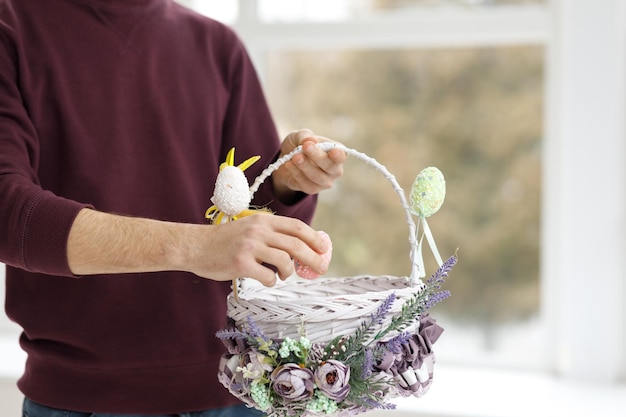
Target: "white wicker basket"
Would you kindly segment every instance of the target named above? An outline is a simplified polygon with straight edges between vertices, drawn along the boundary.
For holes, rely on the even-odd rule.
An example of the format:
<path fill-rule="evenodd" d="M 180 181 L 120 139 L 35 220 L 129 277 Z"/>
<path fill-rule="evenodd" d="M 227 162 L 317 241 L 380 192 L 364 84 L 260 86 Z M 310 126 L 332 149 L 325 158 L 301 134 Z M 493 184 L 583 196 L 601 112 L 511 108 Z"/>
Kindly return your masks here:
<path fill-rule="evenodd" d="M 329 393 L 331 400 L 318 393 L 320 382 L 310 389 L 310 397 L 296 401 L 271 391 L 276 389 L 274 379 L 270 380 L 282 365 L 275 360 L 278 354 L 277 346 L 283 346 L 285 340 L 304 338 L 313 345 L 311 349 L 325 351 L 320 360 L 294 366 L 297 372 L 318 372 L 318 368 L 336 353 L 328 354 L 330 348 L 362 330 L 367 321 L 376 322 L 381 329 L 395 329 L 391 323 L 417 300 L 427 304 L 442 293 L 433 292 L 441 281 L 423 283 L 420 279 L 421 256 L 415 224 L 404 192 L 392 174 L 374 159 L 360 152 L 335 143 L 319 143 L 319 147 L 326 151 L 337 148 L 375 168 L 390 182 L 399 197 L 409 229 L 409 241 L 410 275 L 402 277 L 380 276 L 324 277 L 313 280 L 288 280 L 273 287 L 264 287 L 260 285 L 244 285 L 229 295 L 227 302 L 228 316 L 233 323 L 233 328 L 218 335 L 230 349 L 220 365 L 219 379 L 231 393 L 249 405 L 266 411 L 272 417 L 329 415 L 348 416 L 386 405 L 379 402 L 387 398 L 411 395 L 419 397 L 429 389 L 435 359 L 431 348 L 442 330 L 423 310 L 397 331 L 384 332 L 380 338 L 371 338 L 384 354 L 379 354 L 375 379 L 391 381 L 382 391 L 373 381 L 372 396 L 365 394 L 365 402 L 344 397 L 339 400 Z M 298 148 L 266 168 L 250 187 L 251 197 L 271 174 L 302 150 Z M 263 370 L 263 360 L 257 364 L 259 354 L 272 356 L 275 368 Z M 452 262 L 446 262 L 437 273 L 444 277 L 456 260 L 455 256 Z M 254 377 L 264 381 L 262 395 L 254 391 Z M 334 408 L 320 410 L 321 404 L 328 407 L 328 400 Z M 251 329 L 255 336 L 251 339 L 245 328 Z M 372 341 L 359 345 L 369 349 Z M 400 338 L 403 344 L 390 348 Z M 335 382 L 336 370 L 330 379 Z M 275 347 L 267 351 L 268 343 Z M 354 377 L 357 372 L 350 365 Z M 381 316 L 381 309 L 387 312 Z"/>
<path fill-rule="evenodd" d="M 238 292 L 238 298 L 231 294 L 228 299 L 228 315 L 238 326 L 246 323 L 250 314 L 261 329 L 272 338 L 297 337 L 299 326 L 304 325 L 307 336 L 314 341 L 327 341 L 340 334 L 346 334 L 356 329 L 364 318 L 369 317 L 391 293 L 395 293 L 397 301 L 394 305 L 394 310 L 399 311 L 402 306 L 402 300 L 411 297 L 422 288 L 416 256 L 417 250 L 416 228 L 403 190 L 395 178 L 385 167 L 369 156 L 336 143 L 323 142 L 317 145 L 325 151 L 337 148 L 377 169 L 391 184 L 399 197 L 409 229 L 411 274 L 405 277 L 383 276 L 323 277 L 314 280 L 284 281 L 273 287 L 243 286 Z M 277 169 L 292 158 L 295 154 L 301 152 L 301 147 L 278 160 L 262 172 L 250 188 L 252 195 L 256 192 L 261 184 Z"/>

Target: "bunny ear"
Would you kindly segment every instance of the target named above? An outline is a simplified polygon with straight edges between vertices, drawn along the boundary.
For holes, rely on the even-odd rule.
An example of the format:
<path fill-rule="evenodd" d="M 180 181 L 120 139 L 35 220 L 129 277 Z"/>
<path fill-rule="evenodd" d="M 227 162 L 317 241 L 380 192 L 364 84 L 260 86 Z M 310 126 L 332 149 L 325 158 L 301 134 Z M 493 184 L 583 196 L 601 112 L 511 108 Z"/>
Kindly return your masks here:
<path fill-rule="evenodd" d="M 242 172 L 243 171 L 252 165 L 261 158 L 261 157 L 257 155 L 249 158 L 240 164 L 238 166 L 239 170 L 240 168 Z"/>
<path fill-rule="evenodd" d="M 234 157 L 235 147 L 231 148 L 227 154 L 225 162 L 221 163 L 219 168 L 221 172 L 226 166 L 234 166 Z"/>

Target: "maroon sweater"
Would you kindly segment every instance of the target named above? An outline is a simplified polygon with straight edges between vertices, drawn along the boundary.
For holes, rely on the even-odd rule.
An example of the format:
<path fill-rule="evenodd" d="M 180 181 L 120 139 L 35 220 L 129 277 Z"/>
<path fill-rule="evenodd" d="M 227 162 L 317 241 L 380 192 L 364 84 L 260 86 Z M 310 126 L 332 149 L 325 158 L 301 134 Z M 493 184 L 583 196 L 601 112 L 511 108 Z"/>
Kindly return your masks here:
<path fill-rule="evenodd" d="M 236 402 L 216 380 L 218 361 L 223 349 L 214 332 L 226 325 L 225 300 L 230 285 L 179 272 L 73 277 L 67 265 L 66 240 L 77 211 L 88 205 L 103 211 L 181 222 L 203 223 L 220 163 L 231 146 L 236 148 L 236 164 L 255 154 L 263 158 L 246 171 L 250 180 L 278 154 L 279 140 L 251 62 L 238 38 L 227 27 L 166 0 L 0 0 L 0 261 L 7 264 L 6 312 L 24 329 L 20 343 L 28 354 L 27 367 L 18 385 L 26 396 L 47 406 L 92 412 L 165 414 L 224 406 Z M 315 198 L 306 198 L 295 206 L 280 206 L 266 183 L 252 203 L 269 206 L 280 214 L 311 220 Z"/>

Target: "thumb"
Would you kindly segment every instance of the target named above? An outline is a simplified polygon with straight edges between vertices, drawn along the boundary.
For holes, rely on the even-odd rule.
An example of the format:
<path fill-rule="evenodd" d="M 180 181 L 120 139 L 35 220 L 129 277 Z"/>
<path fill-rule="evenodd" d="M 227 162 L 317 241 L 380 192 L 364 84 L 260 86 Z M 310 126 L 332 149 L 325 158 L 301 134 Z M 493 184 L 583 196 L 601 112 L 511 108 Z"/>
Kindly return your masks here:
<path fill-rule="evenodd" d="M 305 139 L 313 140 L 313 141 L 317 142 L 317 139 L 314 133 L 309 129 L 304 129 L 294 130 L 287 135 L 283 142 L 281 146 L 281 151 L 283 154 L 287 154 L 297 147 L 302 144 Z"/>

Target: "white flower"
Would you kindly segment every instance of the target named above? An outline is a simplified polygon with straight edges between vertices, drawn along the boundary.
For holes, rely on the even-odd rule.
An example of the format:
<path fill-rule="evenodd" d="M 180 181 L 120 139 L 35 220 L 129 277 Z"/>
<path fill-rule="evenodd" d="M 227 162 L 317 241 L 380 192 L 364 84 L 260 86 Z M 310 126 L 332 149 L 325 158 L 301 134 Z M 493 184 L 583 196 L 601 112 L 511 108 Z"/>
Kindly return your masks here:
<path fill-rule="evenodd" d="M 261 380 L 265 376 L 265 372 L 270 372 L 274 369 L 269 363 L 269 358 L 263 354 L 255 351 L 248 351 L 244 361 L 247 362 L 245 366 L 241 366 L 236 369 L 237 372 L 241 372 L 243 377 L 250 380 L 257 381 Z"/>

